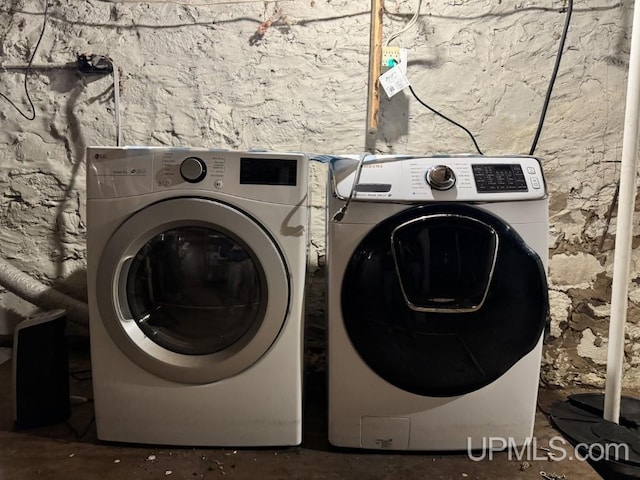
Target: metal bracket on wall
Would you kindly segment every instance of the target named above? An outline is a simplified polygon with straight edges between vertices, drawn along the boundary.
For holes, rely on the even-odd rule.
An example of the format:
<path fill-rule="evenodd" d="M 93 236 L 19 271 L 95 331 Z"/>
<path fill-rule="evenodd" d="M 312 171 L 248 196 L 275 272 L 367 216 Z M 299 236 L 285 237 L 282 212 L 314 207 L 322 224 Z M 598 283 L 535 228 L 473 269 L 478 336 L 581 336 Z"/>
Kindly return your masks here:
<path fill-rule="evenodd" d="M 77 67 L 80 72 L 84 74 L 90 74 L 107 75 L 113 72 L 113 64 L 110 58 L 103 55 L 87 54 L 79 54 L 76 61 Z"/>

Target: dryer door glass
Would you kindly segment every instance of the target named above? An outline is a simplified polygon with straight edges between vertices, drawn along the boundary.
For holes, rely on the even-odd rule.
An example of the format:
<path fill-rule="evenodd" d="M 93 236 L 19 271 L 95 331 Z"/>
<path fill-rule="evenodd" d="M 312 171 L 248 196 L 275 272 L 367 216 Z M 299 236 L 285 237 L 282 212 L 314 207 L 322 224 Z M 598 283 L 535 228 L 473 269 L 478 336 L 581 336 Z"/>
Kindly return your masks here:
<path fill-rule="evenodd" d="M 139 328 L 154 342 L 172 351 L 187 354 L 210 354 L 226 349 L 245 335 L 257 322 L 262 304 L 261 285 L 264 281 L 264 274 L 254 254 L 242 240 L 212 228 L 194 227 L 184 227 L 166 231 L 154 236 L 142 247 L 131 263 L 126 284 L 126 294 L 130 311 Z"/>
<path fill-rule="evenodd" d="M 388 382 L 404 390 L 424 396 L 452 396 L 465 394 L 483 387 L 496 380 L 539 344 L 546 321 L 548 306 L 546 276 L 540 258 L 508 224 L 486 211 L 466 205 L 440 204 L 421 206 L 409 209 L 375 226 L 357 247 L 348 264 L 343 278 L 341 302 L 344 325 L 354 348 L 369 367 Z"/>

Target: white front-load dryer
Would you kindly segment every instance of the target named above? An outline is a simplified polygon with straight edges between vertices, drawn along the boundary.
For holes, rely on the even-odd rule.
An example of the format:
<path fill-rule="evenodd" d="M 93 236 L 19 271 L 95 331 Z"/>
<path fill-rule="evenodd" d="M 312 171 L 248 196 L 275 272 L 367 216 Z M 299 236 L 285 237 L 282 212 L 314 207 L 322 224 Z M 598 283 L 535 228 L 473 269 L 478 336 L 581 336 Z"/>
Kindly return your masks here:
<path fill-rule="evenodd" d="M 444 451 L 523 445 L 533 434 L 543 336 L 548 308 L 546 274 L 548 223 L 548 203 L 540 161 L 532 157 L 500 157 L 466 156 L 440 157 L 369 156 L 360 158 L 338 158 L 331 162 L 327 217 L 328 313 L 328 393 L 329 441 L 336 446 L 375 449 Z"/>
<path fill-rule="evenodd" d="M 87 251 L 91 354 L 97 434 L 101 440 L 136 443 L 205 446 L 251 446 L 296 445 L 301 442 L 302 350 L 303 306 L 308 236 L 307 159 L 302 154 L 224 151 L 154 147 L 92 148 L 87 149 Z"/>

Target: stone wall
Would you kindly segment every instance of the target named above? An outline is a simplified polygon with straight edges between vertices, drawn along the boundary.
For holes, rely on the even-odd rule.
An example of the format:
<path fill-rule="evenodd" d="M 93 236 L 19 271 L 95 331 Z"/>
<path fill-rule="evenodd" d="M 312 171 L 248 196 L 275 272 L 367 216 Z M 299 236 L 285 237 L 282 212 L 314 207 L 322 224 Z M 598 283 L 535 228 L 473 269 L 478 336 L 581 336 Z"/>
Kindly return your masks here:
<path fill-rule="evenodd" d="M 34 121 L 25 120 L 5 101 L 0 102 L 0 257 L 39 280 L 82 299 L 86 298 L 84 147 L 115 144 L 113 77 L 80 75 L 73 64 L 79 53 L 108 55 L 119 70 L 123 144 L 357 153 L 364 150 L 370 7 L 368 1 L 300 0 L 191 6 L 173 3 L 115 2 L 96 0 L 49 0 L 49 19 L 27 85 L 37 113 Z M 550 257 L 549 268 L 552 325 L 543 365 L 542 382 L 552 385 L 602 385 L 606 355 L 615 216 L 615 193 L 621 152 L 625 88 L 633 1 L 587 0 L 576 3 L 562 62 L 536 154 L 543 159 L 551 201 Z M 409 49 L 408 77 L 420 98 L 473 132 L 483 152 L 490 154 L 526 154 L 530 149 L 558 47 L 566 1 L 443 0 L 424 3 L 418 25 L 395 42 Z M 474 150 L 468 135 L 420 106 L 406 91 L 388 100 L 382 93 L 380 127 L 374 143 L 377 151 L 416 154 L 466 153 Z M 43 0 L 7 0 L 0 5 L 0 64 L 22 64 L 29 60 L 41 30 Z M 323 319 L 324 201 L 326 170 L 319 164 L 312 169 L 312 288 L 309 293 L 310 325 L 319 339 Z M 625 382 L 632 385 L 639 375 L 640 249 L 633 254 Z M 384 18 L 385 39 L 408 21 L 417 1 L 387 0 Z M 23 87 L 23 70 L 0 70 L 0 90 L 29 114 Z M 30 312 L 31 306 L 0 289 L 5 324 Z"/>

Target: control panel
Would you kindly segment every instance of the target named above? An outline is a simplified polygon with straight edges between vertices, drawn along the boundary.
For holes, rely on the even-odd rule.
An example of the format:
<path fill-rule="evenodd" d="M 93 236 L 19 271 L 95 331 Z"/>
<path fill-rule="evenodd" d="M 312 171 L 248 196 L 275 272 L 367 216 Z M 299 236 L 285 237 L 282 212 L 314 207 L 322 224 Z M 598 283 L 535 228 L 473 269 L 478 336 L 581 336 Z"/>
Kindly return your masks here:
<path fill-rule="evenodd" d="M 301 195 L 307 194 L 307 158 L 304 154 L 271 152 L 231 151 L 211 149 L 197 149 L 170 147 L 88 147 L 87 152 L 87 198 L 114 198 L 172 191 L 181 191 L 175 194 L 192 194 L 197 195 L 197 191 L 215 192 L 220 195 L 236 196 L 260 201 L 295 205 L 301 201 Z"/>
<path fill-rule="evenodd" d="M 467 201 L 472 202 L 526 200 L 546 197 L 546 191 L 542 169 L 539 159 L 529 156 L 490 157 L 486 156 L 445 156 L 419 157 L 383 155 L 365 157 L 352 198 L 361 200 L 410 202 L 417 201 Z M 353 158 L 352 172 L 333 184 L 338 197 L 348 198 L 355 179 L 358 160 Z"/>

